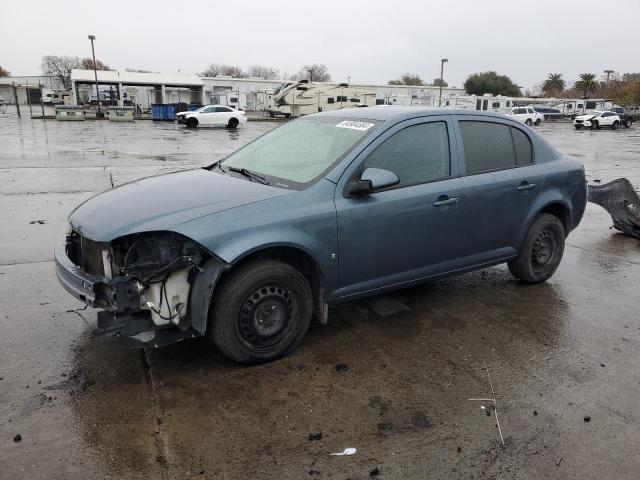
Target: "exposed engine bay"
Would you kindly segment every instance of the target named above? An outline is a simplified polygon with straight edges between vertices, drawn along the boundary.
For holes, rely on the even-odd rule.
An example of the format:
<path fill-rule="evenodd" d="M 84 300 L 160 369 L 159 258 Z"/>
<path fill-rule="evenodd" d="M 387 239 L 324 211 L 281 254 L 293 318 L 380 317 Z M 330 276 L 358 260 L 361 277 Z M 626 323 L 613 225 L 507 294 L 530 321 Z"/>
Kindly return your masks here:
<path fill-rule="evenodd" d="M 98 331 L 109 335 L 134 337 L 144 332 L 148 333 L 161 327 L 177 327 L 181 331 L 193 330 L 190 302 L 190 294 L 197 274 L 204 271 L 201 265 L 212 256 L 191 240 L 174 232 L 149 232 L 125 236 L 108 243 L 94 242 L 71 229 L 66 240 L 66 254 L 70 261 L 83 272 L 102 280 L 93 284 L 94 300 L 85 300 L 88 305 L 105 310 L 98 313 Z M 203 333 L 204 327 L 201 317 L 196 325 L 198 333 Z M 143 335 L 144 338 L 150 339 L 156 336 Z M 200 310 L 195 315 L 203 315 Z"/>

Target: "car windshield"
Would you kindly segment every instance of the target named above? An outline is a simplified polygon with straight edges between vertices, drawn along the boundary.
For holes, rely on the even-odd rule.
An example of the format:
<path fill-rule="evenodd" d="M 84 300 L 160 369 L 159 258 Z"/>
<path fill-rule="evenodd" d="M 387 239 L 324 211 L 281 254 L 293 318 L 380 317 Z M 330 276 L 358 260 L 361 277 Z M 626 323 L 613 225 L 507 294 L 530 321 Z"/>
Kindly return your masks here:
<path fill-rule="evenodd" d="M 266 134 L 232 154 L 222 161 L 223 168 L 245 169 L 263 176 L 300 184 L 311 182 L 324 172 L 353 147 L 372 129 L 376 122 L 369 120 L 363 121 L 332 117 L 311 117 L 294 120 Z"/>

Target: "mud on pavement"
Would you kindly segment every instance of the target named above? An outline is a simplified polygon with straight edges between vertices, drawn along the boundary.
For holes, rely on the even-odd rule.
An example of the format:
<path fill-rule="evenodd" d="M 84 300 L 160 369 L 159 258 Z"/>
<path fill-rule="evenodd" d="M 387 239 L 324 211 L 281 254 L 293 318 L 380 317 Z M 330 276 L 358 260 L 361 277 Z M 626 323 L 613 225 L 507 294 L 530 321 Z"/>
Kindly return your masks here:
<path fill-rule="evenodd" d="M 0 341 L 0 478 L 330 478 L 334 479 L 403 478 L 635 478 L 638 468 L 640 374 L 637 368 L 640 339 L 636 286 L 640 280 L 640 243 L 609 229 L 610 219 L 604 210 L 590 204 L 581 226 L 569 237 L 561 267 L 549 283 L 523 287 L 501 266 L 365 300 L 344 303 L 333 309 L 327 326 L 314 324 L 298 350 L 284 360 L 256 367 L 241 367 L 229 362 L 203 338 L 156 350 L 125 350 L 91 336 L 96 313 L 81 309 L 57 284 L 51 260 L 52 246 L 67 213 L 78 201 L 114 184 L 161 171 L 204 165 L 273 126 L 251 122 L 231 135 L 226 130 L 184 132 L 173 126 L 136 122 L 134 131 L 104 122 L 86 122 L 81 126 L 0 119 L 0 134 L 5 150 L 0 153 L 0 214 L 3 222 L 0 283 L 2 335 Z M 591 182 L 626 176 L 638 186 L 638 127 L 628 131 L 574 132 L 569 125 L 545 125 L 539 130 L 556 148 L 583 159 Z M 501 443 L 491 402 L 471 402 L 470 398 L 491 398 L 483 361 L 490 370 L 505 447 Z M 356 447 L 356 455 L 337 457 L 329 454 Z"/>

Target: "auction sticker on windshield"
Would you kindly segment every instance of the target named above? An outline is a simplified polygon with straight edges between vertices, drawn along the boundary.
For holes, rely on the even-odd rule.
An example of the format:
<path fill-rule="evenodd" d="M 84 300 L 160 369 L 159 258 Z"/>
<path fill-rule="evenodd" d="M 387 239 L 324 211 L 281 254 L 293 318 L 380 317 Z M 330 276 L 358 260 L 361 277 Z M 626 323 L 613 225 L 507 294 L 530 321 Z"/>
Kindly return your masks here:
<path fill-rule="evenodd" d="M 358 130 L 365 131 L 374 126 L 374 124 L 365 122 L 357 121 L 344 121 L 336 125 L 336 127 L 341 128 L 346 128 Z"/>

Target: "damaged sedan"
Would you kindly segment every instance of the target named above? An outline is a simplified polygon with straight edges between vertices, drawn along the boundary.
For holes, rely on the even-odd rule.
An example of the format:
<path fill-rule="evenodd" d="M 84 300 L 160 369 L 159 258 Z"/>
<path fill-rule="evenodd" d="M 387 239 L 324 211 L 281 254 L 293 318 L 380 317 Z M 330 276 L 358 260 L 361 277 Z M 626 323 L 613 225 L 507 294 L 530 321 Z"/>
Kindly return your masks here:
<path fill-rule="evenodd" d="M 428 280 L 504 263 L 522 283 L 540 283 L 551 277 L 560 264 L 566 236 L 580 223 L 588 199 L 583 164 L 574 158 L 559 154 L 527 126 L 501 114 L 461 110 L 393 107 L 374 107 L 314 114 L 284 124 L 208 167 L 146 178 L 114 188 L 82 203 L 69 216 L 69 227 L 55 250 L 56 273 L 64 289 L 87 305 L 98 309 L 98 332 L 131 347 L 160 346 L 198 336 L 209 336 L 221 351 L 236 362 L 248 364 L 266 362 L 287 355 L 301 342 L 313 318 L 325 323 L 329 304 L 414 285 Z"/>

